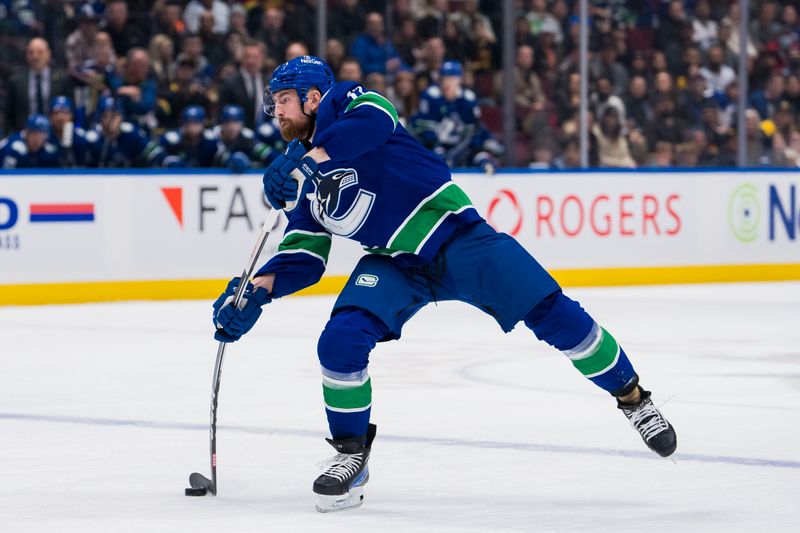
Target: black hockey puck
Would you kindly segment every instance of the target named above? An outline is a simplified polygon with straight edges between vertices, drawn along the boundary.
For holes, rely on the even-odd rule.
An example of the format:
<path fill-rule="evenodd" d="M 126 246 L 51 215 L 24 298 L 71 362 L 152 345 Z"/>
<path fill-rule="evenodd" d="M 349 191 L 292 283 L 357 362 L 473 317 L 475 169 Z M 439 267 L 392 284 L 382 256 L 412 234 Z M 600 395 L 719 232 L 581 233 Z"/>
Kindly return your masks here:
<path fill-rule="evenodd" d="M 188 496 L 204 496 L 208 493 L 206 488 L 195 488 L 191 487 L 185 489 L 185 495 Z"/>

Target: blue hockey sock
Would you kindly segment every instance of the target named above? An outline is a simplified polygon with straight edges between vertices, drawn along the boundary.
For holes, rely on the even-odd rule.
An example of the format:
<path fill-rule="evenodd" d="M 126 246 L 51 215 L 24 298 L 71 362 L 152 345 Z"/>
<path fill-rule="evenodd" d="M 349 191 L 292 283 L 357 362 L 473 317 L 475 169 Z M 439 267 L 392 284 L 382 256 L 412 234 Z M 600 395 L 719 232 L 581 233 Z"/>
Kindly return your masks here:
<path fill-rule="evenodd" d="M 597 324 L 579 304 L 557 291 L 540 302 L 524 319 L 525 325 L 534 332 L 537 337 L 563 352 L 582 374 L 598 386 L 615 396 L 622 396 L 632 391 L 638 383 L 638 377 L 625 353 L 610 333 Z"/>
<path fill-rule="evenodd" d="M 323 393 L 327 418 L 332 437 L 336 439 L 360 436 L 366 434 L 370 416 L 372 397 L 371 380 L 367 371 L 369 354 L 377 342 L 388 335 L 389 328 L 369 312 L 355 308 L 346 308 L 337 312 L 328 322 L 320 337 L 318 345 L 318 354 L 322 369 Z"/>

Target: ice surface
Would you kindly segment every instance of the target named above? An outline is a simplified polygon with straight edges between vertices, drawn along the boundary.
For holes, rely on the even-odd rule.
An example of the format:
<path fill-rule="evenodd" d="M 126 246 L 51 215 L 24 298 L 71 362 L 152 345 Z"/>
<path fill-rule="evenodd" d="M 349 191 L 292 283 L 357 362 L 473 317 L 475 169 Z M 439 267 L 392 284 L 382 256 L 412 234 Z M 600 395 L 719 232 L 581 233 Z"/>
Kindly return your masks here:
<path fill-rule="evenodd" d="M 654 398 L 677 429 L 679 447 L 673 463 L 650 454 L 609 397 L 582 378 L 563 356 L 537 340 L 522 326 L 505 337 L 490 318 L 463 304 L 446 303 L 426 308 L 408 324 L 401 341 L 379 345 L 372 357 L 374 420 L 378 425 L 365 504 L 360 509 L 326 516 L 314 511 L 311 489 L 318 462 L 329 457 L 315 346 L 334 298 L 291 298 L 268 306 L 255 330 L 228 350 L 222 378 L 219 418 L 219 497 L 187 498 L 182 493 L 193 470 L 208 475 L 208 403 L 216 343 L 211 339 L 210 302 L 127 303 L 69 306 L 0 308 L 0 531 L 5 533 L 367 531 L 798 531 L 800 502 L 800 283 L 779 283 L 568 290 L 621 341 Z"/>

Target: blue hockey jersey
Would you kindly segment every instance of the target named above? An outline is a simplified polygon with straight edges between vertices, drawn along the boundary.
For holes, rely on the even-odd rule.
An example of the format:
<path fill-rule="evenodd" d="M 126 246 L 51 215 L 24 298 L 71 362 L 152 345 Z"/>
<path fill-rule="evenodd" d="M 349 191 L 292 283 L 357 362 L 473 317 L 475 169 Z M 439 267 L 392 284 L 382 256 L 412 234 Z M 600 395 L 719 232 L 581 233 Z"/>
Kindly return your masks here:
<path fill-rule="evenodd" d="M 217 141 L 212 130 L 205 129 L 197 142 L 192 143 L 184 137 L 180 129 L 175 129 L 167 132 L 160 137 L 159 144 L 165 155 L 162 162 L 163 166 L 171 167 L 192 168 L 212 167 L 214 163 L 214 157 L 218 149 Z"/>
<path fill-rule="evenodd" d="M 1 142 L 0 143 L 0 168 L 8 169 L 21 168 L 59 168 L 61 165 L 61 152 L 58 146 L 54 144 L 48 139 L 38 151 L 34 153 L 29 152 L 28 147 L 24 138 L 24 132 L 17 132 Z"/>
<path fill-rule="evenodd" d="M 466 194 L 451 180 L 449 168 L 444 162 L 413 139 L 399 122 L 393 105 L 381 95 L 353 82 L 340 82 L 332 86 L 322 97 L 310 145 L 324 147 L 331 160 L 319 164 L 319 176 L 311 183 L 306 183 L 298 206 L 288 214 L 289 222 L 277 253 L 257 274 L 276 273 L 273 294 L 280 297 L 316 283 L 324 272 L 333 234 L 357 241 L 370 253 L 390 255 L 404 265 L 424 264 L 434 257 L 445 240 L 462 225 L 481 220 Z"/>
<path fill-rule="evenodd" d="M 130 122 L 121 122 L 118 136 L 112 137 L 104 134 L 102 127 L 98 125 L 89 129 L 76 128 L 73 143 L 73 151 L 76 165 L 91 168 L 116 168 L 141 167 L 160 164 L 164 157 L 163 151 L 156 142 L 151 141 L 140 127 Z"/>

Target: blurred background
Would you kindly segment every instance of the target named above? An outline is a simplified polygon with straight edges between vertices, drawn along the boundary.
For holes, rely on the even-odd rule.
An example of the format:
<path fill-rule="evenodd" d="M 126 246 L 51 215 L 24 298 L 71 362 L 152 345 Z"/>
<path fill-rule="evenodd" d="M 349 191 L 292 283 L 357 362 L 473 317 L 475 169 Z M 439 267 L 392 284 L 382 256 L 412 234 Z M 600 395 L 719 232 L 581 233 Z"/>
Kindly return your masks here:
<path fill-rule="evenodd" d="M 238 171 L 266 165 L 284 145 L 272 121 L 261 112 L 261 95 L 274 67 L 301 54 L 318 54 L 328 61 L 339 80 L 354 80 L 389 97 L 407 129 L 454 167 L 492 170 L 499 166 L 546 168 L 615 167 L 797 167 L 800 160 L 800 23 L 796 2 L 789 0 L 585 0 L 348 0 L 224 1 L 220 0 L 94 1 L 0 0 L 0 138 L 6 138 L 0 153 L 2 167 L 225 167 Z M 13 150 L 16 140 L 26 144 L 25 150 Z"/>

